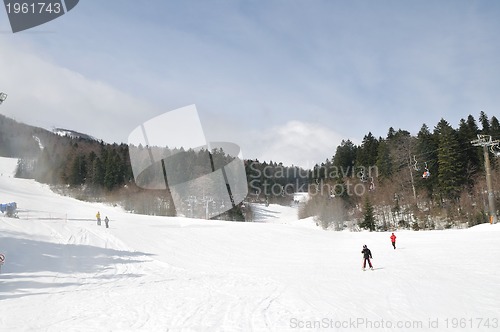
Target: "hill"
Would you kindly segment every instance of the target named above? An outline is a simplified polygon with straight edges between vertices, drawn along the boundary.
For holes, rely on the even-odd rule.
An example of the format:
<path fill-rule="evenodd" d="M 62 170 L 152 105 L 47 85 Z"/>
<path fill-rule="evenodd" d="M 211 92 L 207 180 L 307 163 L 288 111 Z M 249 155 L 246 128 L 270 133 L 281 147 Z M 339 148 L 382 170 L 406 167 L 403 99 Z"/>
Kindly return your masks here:
<path fill-rule="evenodd" d="M 303 330 L 416 331 L 452 329 L 456 331 L 488 330 L 498 323 L 500 302 L 500 284 L 493 279 L 500 272 L 500 266 L 495 263 L 499 254 L 500 225 L 485 224 L 465 230 L 452 230 L 398 233 L 398 249 L 392 250 L 388 232 L 326 232 L 311 226 L 310 221 L 288 220 L 290 212 L 256 204 L 259 222 L 243 223 L 170 217 L 139 216 L 127 213 L 120 208 L 97 203 L 90 203 L 56 195 L 46 186 L 31 180 L 11 177 L 16 160 L 0 158 L 0 201 L 17 201 L 20 219 L 0 217 L 0 251 L 7 256 L 0 275 L 0 328 L 6 331 L 33 330 L 57 331 L 64 330 L 93 331 L 97 330 L 150 331 L 180 330 L 191 331 L 270 331 Z M 360 250 L 364 243 L 373 251 L 375 271 L 362 271 Z M 94 218 L 97 211 L 111 218 L 109 229 L 96 225 Z"/>
<path fill-rule="evenodd" d="M 94 141 L 98 144 L 97 139 L 86 134 L 80 133 L 69 129 L 55 128 L 51 131 L 42 128 L 29 125 L 15 120 L 0 114 L 0 156 L 6 157 L 25 158 L 37 158 L 45 146 L 63 145 L 67 145 L 71 142 L 86 141 Z"/>
<path fill-rule="evenodd" d="M 0 156 L 6 157 L 25 158 L 32 158 L 39 155 L 41 148 L 39 144 L 42 139 L 43 143 L 47 145 L 52 144 L 57 137 L 51 132 L 41 128 L 35 127 L 19 122 L 0 114 Z"/>

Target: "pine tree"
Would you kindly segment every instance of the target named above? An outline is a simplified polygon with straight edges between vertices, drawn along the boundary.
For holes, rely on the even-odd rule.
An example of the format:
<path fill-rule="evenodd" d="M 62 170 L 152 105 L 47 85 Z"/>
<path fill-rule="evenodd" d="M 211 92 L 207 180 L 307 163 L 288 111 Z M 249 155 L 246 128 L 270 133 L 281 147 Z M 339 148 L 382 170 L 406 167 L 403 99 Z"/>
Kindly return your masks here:
<path fill-rule="evenodd" d="M 348 140 L 342 140 L 341 145 L 337 147 L 335 155 L 333 161 L 333 166 L 337 167 L 341 171 L 347 174 L 353 168 L 356 161 L 356 154 L 357 148 L 352 141 Z"/>
<path fill-rule="evenodd" d="M 460 146 L 457 133 L 443 118 L 438 124 L 435 131 L 438 139 L 438 161 L 439 171 L 438 175 L 439 191 L 442 197 L 442 198 L 455 200 L 459 198 L 462 186 L 464 183 L 464 169 L 460 154 Z"/>
<path fill-rule="evenodd" d="M 80 185 L 84 183 L 87 175 L 87 163 L 85 159 L 85 156 L 81 155 L 77 155 L 74 159 L 73 162 L 68 180 L 70 185 L 76 186 Z"/>
<path fill-rule="evenodd" d="M 105 165 L 104 180 L 104 186 L 107 190 L 111 190 L 123 183 L 123 166 L 117 152 L 113 149 L 108 153 Z"/>
<path fill-rule="evenodd" d="M 105 170 L 101 158 L 97 157 L 93 160 L 92 167 L 92 184 L 100 187 L 104 186 L 104 182 Z"/>
<path fill-rule="evenodd" d="M 368 197 L 367 195 L 365 199 L 364 212 L 363 220 L 360 224 L 360 227 L 365 229 L 369 229 L 370 231 L 374 231 L 375 229 L 375 223 L 374 210 L 373 206 Z"/>
<path fill-rule="evenodd" d="M 485 135 L 489 135 L 490 133 L 490 124 L 488 118 L 488 117 L 484 111 L 481 111 L 480 113 L 479 120 L 482 126 L 481 133 L 481 134 Z"/>
<path fill-rule="evenodd" d="M 500 124 L 498 119 L 494 116 L 493 116 L 490 121 L 490 135 L 492 136 L 493 140 L 500 139 Z"/>
<path fill-rule="evenodd" d="M 458 131 L 458 137 L 460 144 L 461 158 L 464 162 L 465 172 L 465 181 L 469 189 L 471 189 L 474 183 L 476 175 L 482 168 L 482 151 L 472 146 L 470 142 L 473 140 L 477 139 L 477 134 L 480 132 L 473 116 L 469 114 L 467 120 L 461 119 Z"/>
<path fill-rule="evenodd" d="M 376 164 L 378 171 L 379 176 L 383 179 L 388 179 L 392 176 L 393 172 L 393 162 L 391 157 L 389 145 L 386 140 L 381 139 L 378 146 L 377 159 Z"/>
<path fill-rule="evenodd" d="M 367 169 L 371 166 L 376 165 L 377 157 L 377 152 L 379 143 L 377 139 L 373 136 L 370 131 L 364 138 L 361 146 L 357 149 L 357 153 L 356 162 L 358 166 L 362 166 Z"/>
<path fill-rule="evenodd" d="M 388 131 L 387 138 L 389 140 L 393 138 L 395 134 L 395 131 L 393 127 L 390 127 Z"/>

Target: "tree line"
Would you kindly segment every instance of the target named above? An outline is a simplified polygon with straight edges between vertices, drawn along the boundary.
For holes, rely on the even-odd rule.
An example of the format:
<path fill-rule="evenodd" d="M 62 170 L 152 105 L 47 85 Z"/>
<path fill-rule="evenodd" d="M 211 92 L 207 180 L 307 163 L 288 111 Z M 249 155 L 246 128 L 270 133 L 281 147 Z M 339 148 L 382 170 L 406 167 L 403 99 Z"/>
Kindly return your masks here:
<path fill-rule="evenodd" d="M 250 202 L 292 204 L 295 192 L 309 192 L 310 200 L 300 208 L 300 217 L 315 216 L 324 228 L 364 227 L 372 230 L 405 227 L 416 229 L 429 229 L 481 223 L 487 221 L 485 172 L 482 149 L 472 146 L 470 142 L 479 134 L 490 135 L 495 139 L 500 139 L 500 127 L 498 119 L 480 112 L 479 124 L 472 115 L 462 119 L 456 129 L 442 118 L 432 130 L 424 123 L 416 136 L 403 129 L 389 128 L 386 137 L 374 137 L 370 131 L 358 146 L 350 140 L 343 140 L 330 158 L 308 170 L 295 166 L 286 166 L 279 162 L 251 160 L 244 161 L 249 193 L 246 202 L 222 217 L 228 219 L 251 220 L 251 211 L 247 208 Z M 107 200 L 120 202 L 128 210 L 139 213 L 161 215 L 176 215 L 168 190 L 144 190 L 136 185 L 129 157 L 129 146 L 125 144 L 110 144 L 86 138 L 63 137 L 46 130 L 22 124 L 0 115 L 0 155 L 19 158 L 17 177 L 31 178 L 84 200 Z M 188 179 L 204 175 L 207 171 L 198 160 L 205 158 L 207 151 L 188 150 L 178 154 L 183 166 L 179 166 L 175 171 Z M 233 158 L 220 149 L 210 153 L 218 165 L 228 164 Z M 500 181 L 498 160 L 491 154 L 494 187 L 499 188 Z"/>
<path fill-rule="evenodd" d="M 34 179 L 39 182 L 51 185 L 52 189 L 60 193 L 88 201 L 105 201 L 115 204 L 121 204 L 126 210 L 136 213 L 153 215 L 172 216 L 177 215 L 170 191 L 145 189 L 135 183 L 129 152 L 129 146 L 125 144 L 110 144 L 85 137 L 74 137 L 60 136 L 46 130 L 26 125 L 4 117 L 0 117 L 0 142 L 3 143 L 0 155 L 19 158 L 16 177 Z M 211 172 L 203 162 L 207 160 L 208 150 L 196 150 L 170 149 L 166 147 L 161 149 L 176 157 L 169 159 L 170 166 L 169 175 L 179 181 L 194 179 Z M 243 205 L 239 205 L 217 216 L 216 219 L 244 220 L 247 212 Z M 209 153 L 211 163 L 218 165 L 225 165 L 233 159 L 222 150 L 214 150 Z M 202 201 L 208 197 L 201 197 L 194 201 L 205 206 L 195 206 L 191 209 L 192 214 L 187 217 L 205 218 L 208 207 Z M 148 168 L 141 176 L 142 181 L 153 173 Z M 203 193 L 203 188 L 196 188 L 198 193 Z M 192 200 L 185 204 L 194 204 Z M 210 207 L 215 206 L 215 201 Z"/>
<path fill-rule="evenodd" d="M 485 193 L 486 188 L 483 149 L 470 144 L 479 134 L 492 136 L 493 140 L 500 139 L 500 123 L 494 115 L 490 120 L 484 111 L 479 114 L 480 127 L 472 115 L 460 120 L 458 128 L 453 128 L 445 119 L 441 119 L 432 130 L 424 123 L 415 137 L 405 130 L 389 128 L 387 136 L 376 138 L 369 132 L 358 146 L 349 140 L 342 141 L 332 158 L 315 167 L 316 180 L 337 189 L 328 195 L 318 195 L 311 200 L 303 210 L 303 216 L 318 215 L 321 222 L 325 227 L 335 226 L 339 228 L 358 226 L 372 230 L 385 230 L 398 227 L 421 229 L 470 226 L 488 221 Z M 498 205 L 498 190 L 500 182 L 498 154 L 489 151 L 492 168 L 492 176 Z M 347 183 L 365 188 L 361 194 L 348 194 Z M 347 176 L 328 176 L 332 170 L 354 170 Z M 338 218 L 339 214 L 343 218 L 350 216 L 352 221 L 346 223 Z M 321 210 L 327 210 L 322 217 Z"/>

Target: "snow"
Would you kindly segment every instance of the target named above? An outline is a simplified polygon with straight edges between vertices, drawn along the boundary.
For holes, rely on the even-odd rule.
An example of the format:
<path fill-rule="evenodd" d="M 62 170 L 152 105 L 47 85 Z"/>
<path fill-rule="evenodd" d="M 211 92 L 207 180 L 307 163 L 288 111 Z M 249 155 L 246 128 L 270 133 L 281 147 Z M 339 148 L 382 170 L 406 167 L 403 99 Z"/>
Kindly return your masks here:
<path fill-rule="evenodd" d="M 61 128 L 54 128 L 52 131 L 54 134 L 65 137 L 78 138 L 93 140 L 95 140 L 97 139 L 89 135 L 80 133 L 75 131 Z"/>
<path fill-rule="evenodd" d="M 44 147 L 41 141 L 37 136 L 33 136 L 33 137 L 37 143 L 41 151 L 42 149 L 43 151 Z"/>
<path fill-rule="evenodd" d="M 297 206 L 289 207 L 291 206 L 284 206 L 276 204 L 271 204 L 267 207 L 262 204 L 251 204 L 254 213 L 254 217 L 253 221 L 261 223 L 273 223 L 287 225 L 291 225 L 309 228 L 317 229 L 316 222 L 313 217 L 308 218 L 299 220 L 298 215 Z"/>
<path fill-rule="evenodd" d="M 293 200 L 297 202 L 304 203 L 308 201 L 310 197 L 309 198 L 309 193 L 305 192 L 296 192 L 298 193 L 294 193 L 294 197 Z"/>
<path fill-rule="evenodd" d="M 483 331 L 498 330 L 500 322 L 500 284 L 497 279 L 500 272 L 500 225 L 481 225 L 471 229 L 421 232 L 397 231 L 397 250 L 392 249 L 388 233 L 322 231 L 311 219 L 298 220 L 295 207 L 254 205 L 257 222 L 249 223 L 157 217 L 130 214 L 117 207 L 84 202 L 55 194 L 46 186 L 33 181 L 12 177 L 17 160 L 0 158 L 0 202 L 18 202 L 20 220 L 0 216 L 0 250 L 6 257 L 0 276 L 0 331 L 286 331 L 290 330 L 375 331 Z M 373 252 L 375 271 L 361 271 L 361 247 L 365 243 Z M 95 218 L 97 211 L 111 219 L 109 229 L 96 225 Z"/>

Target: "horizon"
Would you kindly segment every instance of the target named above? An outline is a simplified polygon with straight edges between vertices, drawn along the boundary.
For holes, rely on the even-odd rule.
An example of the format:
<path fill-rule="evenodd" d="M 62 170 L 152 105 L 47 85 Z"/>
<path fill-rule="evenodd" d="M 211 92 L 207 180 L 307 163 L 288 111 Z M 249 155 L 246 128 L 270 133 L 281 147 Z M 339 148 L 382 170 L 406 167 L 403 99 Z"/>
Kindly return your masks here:
<path fill-rule="evenodd" d="M 115 144 L 122 145 L 131 145 L 126 142 L 107 142 L 100 138 L 91 136 L 89 133 L 81 132 L 68 128 L 58 127 L 46 128 L 21 121 L 13 117 L 0 113 L 0 116 L 4 116 L 12 120 L 25 125 L 45 130 L 53 134 L 72 138 L 71 135 L 64 134 L 56 131 L 68 131 L 77 135 L 77 136 L 81 135 L 86 137 L 78 137 L 76 138 L 89 139 L 111 145 Z M 287 164 L 280 160 L 273 158 L 266 160 L 261 160 L 258 158 L 251 158 L 243 155 L 242 160 L 251 161 L 257 161 L 262 164 L 276 164 L 279 166 L 287 168 L 292 168 L 296 167 L 309 172 L 314 172 L 316 166 L 320 166 L 327 161 L 332 162 L 335 154 L 335 150 L 341 143 L 341 142 L 336 146 L 331 156 L 326 158 L 322 161 L 314 164 L 310 163 L 306 163 L 307 166 L 292 164 Z M 361 168 L 370 170 L 378 167 L 375 165 L 371 165 L 369 166 L 358 166 L 348 167 L 345 171 L 342 166 L 333 166 L 336 170 L 338 176 L 339 172 L 337 168 L 341 168 L 340 172 L 344 177 L 350 173 L 353 178 L 355 173 L 358 178 L 358 172 L 354 170 Z M 349 138 L 344 140 L 352 142 L 357 147 L 361 146 L 362 138 L 354 139 Z M 461 118 L 465 120 L 470 116 L 474 117 L 474 119 L 480 130 L 482 130 L 479 121 L 479 115 L 476 119 L 475 115 L 470 114 Z M 396 129 L 389 127 L 387 131 L 392 128 L 397 132 L 399 130 L 409 132 L 412 137 L 417 137 L 418 132 L 414 133 L 410 132 L 404 128 L 400 128 Z M 441 119 L 449 123 L 451 127 L 455 130 L 458 130 L 458 125 L 456 126 L 448 122 L 448 120 L 444 118 Z M 491 123 L 492 118 L 499 119 L 494 115 L 490 116 L 489 114 L 485 113 Z M 172 149 L 196 150 L 191 147 L 187 149 L 183 146 Z M 373 137 L 377 140 L 382 139 L 387 139 L 387 135 L 383 136 Z M 431 132 L 432 133 L 435 126 L 428 127 Z M 363 136 L 370 134 L 370 131 Z M 493 137 L 494 141 L 497 137 Z M 320 172 L 319 168 L 316 172 Z M 430 124 L 424 124 L 427 126 Z"/>

